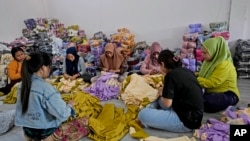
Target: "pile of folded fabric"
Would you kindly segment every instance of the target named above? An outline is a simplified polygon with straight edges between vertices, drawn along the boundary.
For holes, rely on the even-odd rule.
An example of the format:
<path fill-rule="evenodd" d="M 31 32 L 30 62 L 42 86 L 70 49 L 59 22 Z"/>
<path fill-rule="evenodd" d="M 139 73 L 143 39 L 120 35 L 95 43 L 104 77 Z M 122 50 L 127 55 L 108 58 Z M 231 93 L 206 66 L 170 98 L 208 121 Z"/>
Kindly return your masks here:
<path fill-rule="evenodd" d="M 198 33 L 185 33 L 183 36 L 183 40 L 182 47 L 180 51 L 180 56 L 182 60 L 183 67 L 185 67 L 190 70 L 194 72 L 196 71 L 196 64 L 195 53 L 194 55 L 197 45 L 197 41 Z"/>
<path fill-rule="evenodd" d="M 238 75 L 238 78 L 250 78 L 250 40 L 244 40 L 240 39 L 236 41 L 236 49 L 234 57 L 234 63 L 236 67 Z"/>

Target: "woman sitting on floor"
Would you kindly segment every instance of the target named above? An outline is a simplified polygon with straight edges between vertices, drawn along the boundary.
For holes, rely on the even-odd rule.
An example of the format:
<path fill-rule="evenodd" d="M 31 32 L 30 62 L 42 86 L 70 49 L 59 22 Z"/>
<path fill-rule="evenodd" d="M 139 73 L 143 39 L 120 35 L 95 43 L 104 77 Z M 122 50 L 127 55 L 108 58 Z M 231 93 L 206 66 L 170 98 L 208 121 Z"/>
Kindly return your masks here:
<path fill-rule="evenodd" d="M 224 38 L 220 37 L 214 37 L 216 38 L 211 38 L 202 43 L 202 47 L 201 49 L 204 60 L 197 78 L 199 83 L 205 90 L 205 94 L 203 95 L 204 101 L 204 108 L 205 112 L 213 113 L 218 111 L 225 110 L 228 106 L 237 104 L 239 100 L 240 94 L 237 85 L 237 75 L 236 70 L 234 66 L 229 48 Z"/>
<path fill-rule="evenodd" d="M 116 73 L 121 74 L 123 73 L 122 66 L 123 61 L 124 63 L 124 58 L 122 54 L 118 51 L 117 52 L 116 45 L 111 43 L 107 43 L 105 47 L 105 52 L 104 54 L 100 56 L 100 67 L 102 71 Z"/>
<path fill-rule="evenodd" d="M 162 50 L 162 49 L 159 43 L 158 42 L 154 42 L 154 44 L 153 42 L 150 49 L 150 53 L 151 54 L 147 55 L 142 64 L 140 70 L 142 74 L 151 74 L 149 75 L 159 74 L 161 72 L 159 63 L 158 63 L 157 59 L 159 55 Z"/>
<path fill-rule="evenodd" d="M 181 67 L 181 61 L 169 50 L 163 50 L 160 54 L 158 58 L 158 62 L 160 66 L 161 70 L 165 75 L 163 88 L 162 91 L 159 91 L 159 98 L 154 102 L 150 104 L 145 108 L 140 111 L 138 115 L 138 121 L 142 126 L 155 128 L 168 131 L 175 132 L 188 132 L 192 130 L 200 127 L 203 116 L 203 108 L 202 89 L 199 84 L 197 80 L 195 75 L 189 70 L 185 68 Z"/>
<path fill-rule="evenodd" d="M 10 83 L 5 86 L 5 87 L 0 89 L 0 92 L 2 92 L 6 95 L 7 94 L 11 91 L 11 89 L 16 83 L 21 81 L 21 69 L 22 63 L 25 57 L 25 55 L 24 50 L 20 47 L 15 47 L 11 49 L 11 52 L 12 56 L 14 59 L 8 64 L 7 69 L 7 73 L 9 80 L 10 78 Z"/>
<path fill-rule="evenodd" d="M 93 76 L 89 74 L 86 73 L 86 68 L 85 63 L 82 57 L 80 57 L 77 53 L 76 47 L 68 47 L 66 51 L 66 58 L 63 64 L 63 74 L 65 79 L 75 80 L 77 78 L 84 78 L 82 79 L 86 82 L 90 82 L 90 80 Z"/>

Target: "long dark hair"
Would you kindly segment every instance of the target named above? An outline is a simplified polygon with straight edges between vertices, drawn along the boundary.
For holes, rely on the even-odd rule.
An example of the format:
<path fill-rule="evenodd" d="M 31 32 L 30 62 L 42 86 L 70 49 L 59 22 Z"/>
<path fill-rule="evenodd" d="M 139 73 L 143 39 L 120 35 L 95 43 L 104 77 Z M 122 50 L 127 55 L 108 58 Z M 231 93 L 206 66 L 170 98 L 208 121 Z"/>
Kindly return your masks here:
<path fill-rule="evenodd" d="M 15 59 L 16 59 L 15 56 L 16 52 L 20 51 L 24 52 L 24 50 L 20 47 L 13 47 L 11 50 L 12 57 Z"/>
<path fill-rule="evenodd" d="M 31 87 L 32 81 L 31 83 L 31 78 L 32 74 L 38 71 L 42 66 L 46 66 L 50 67 L 51 65 L 51 59 L 47 53 L 41 52 L 35 52 L 37 53 L 32 53 L 25 58 L 22 65 L 21 74 L 22 85 L 21 86 L 21 96 L 22 112 L 23 114 L 27 111 L 29 102 L 29 98 Z"/>
<path fill-rule="evenodd" d="M 167 49 L 168 50 L 165 50 L 161 51 L 158 57 L 158 63 L 161 64 L 159 63 L 163 62 L 165 67 L 168 69 L 174 69 L 178 67 L 181 67 L 182 65 L 181 61 L 179 57 L 175 56 L 173 52 Z"/>

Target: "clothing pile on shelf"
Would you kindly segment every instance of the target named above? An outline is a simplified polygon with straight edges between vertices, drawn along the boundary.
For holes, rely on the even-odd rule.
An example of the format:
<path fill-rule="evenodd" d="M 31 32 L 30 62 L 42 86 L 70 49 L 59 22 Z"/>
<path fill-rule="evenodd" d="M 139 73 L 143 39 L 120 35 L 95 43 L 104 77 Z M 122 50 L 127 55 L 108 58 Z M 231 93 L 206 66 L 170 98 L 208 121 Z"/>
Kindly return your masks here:
<path fill-rule="evenodd" d="M 227 26 L 227 22 L 212 22 L 214 23 L 209 23 L 210 31 L 202 31 L 202 25 L 198 23 L 196 24 L 191 24 L 188 26 L 189 30 L 188 29 L 189 33 L 185 33 L 183 36 L 183 42 L 182 47 L 179 54 L 180 58 L 182 59 L 183 67 L 185 67 L 192 71 L 197 72 L 199 72 L 200 68 L 202 64 L 203 58 L 201 53 L 201 49 L 202 43 L 203 42 L 208 39 L 214 37 L 218 36 L 222 36 L 225 40 L 229 40 L 230 34 L 227 30 L 228 24 Z"/>
<path fill-rule="evenodd" d="M 236 67 L 237 70 L 238 78 L 250 78 L 250 39 L 246 40 L 245 40 L 240 39 L 236 41 L 236 49 L 234 57 L 234 63 Z"/>
<path fill-rule="evenodd" d="M 0 80 L 0 88 L 5 87 L 8 81 L 7 70 L 7 66 L 9 63 L 13 58 L 10 52 L 10 49 L 6 47 L 8 46 L 4 45 L 6 44 L 0 43 L 0 77 L 1 75 Z"/>
<path fill-rule="evenodd" d="M 135 71 L 133 72 L 139 71 L 142 63 L 149 52 L 150 52 L 149 48 L 150 46 L 145 42 L 147 41 L 141 41 L 136 43 L 133 50 L 133 54 L 129 57 L 126 58 L 126 62 L 128 66 L 128 71 Z"/>
<path fill-rule="evenodd" d="M 196 24 L 190 24 L 188 27 L 189 29 L 189 33 L 185 33 L 183 36 L 183 40 L 182 47 L 180 50 L 180 51 L 179 55 L 182 61 L 183 66 L 192 71 L 195 72 L 199 71 L 200 66 L 203 59 L 201 55 L 201 50 L 200 52 L 201 44 L 204 41 L 198 40 L 202 38 L 203 39 L 205 33 L 206 32 L 202 33 L 202 25 L 199 23 Z"/>

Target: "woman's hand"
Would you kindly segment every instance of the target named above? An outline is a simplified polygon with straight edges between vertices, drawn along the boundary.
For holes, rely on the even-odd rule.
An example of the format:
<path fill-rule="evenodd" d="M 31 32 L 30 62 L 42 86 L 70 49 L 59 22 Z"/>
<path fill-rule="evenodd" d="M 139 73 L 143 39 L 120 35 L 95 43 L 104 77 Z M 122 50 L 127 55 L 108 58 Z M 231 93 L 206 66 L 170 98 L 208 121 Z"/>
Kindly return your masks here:
<path fill-rule="evenodd" d="M 155 69 L 153 69 L 150 73 L 150 75 L 158 74 L 160 72 Z"/>
<path fill-rule="evenodd" d="M 64 75 L 63 75 L 66 80 L 70 79 L 71 76 L 65 73 Z"/>
<path fill-rule="evenodd" d="M 119 70 L 109 70 L 109 72 L 115 73 L 119 73 L 121 71 Z"/>
<path fill-rule="evenodd" d="M 77 79 L 80 75 L 79 73 L 77 74 L 75 74 L 69 79 L 73 80 Z"/>
<path fill-rule="evenodd" d="M 69 100 L 68 103 L 68 105 L 72 106 L 71 107 L 75 106 L 75 102 L 73 100 Z"/>
<path fill-rule="evenodd" d="M 159 87 L 158 90 L 158 95 L 159 97 L 162 96 L 163 87 Z"/>
<path fill-rule="evenodd" d="M 103 68 L 102 71 L 107 72 L 109 70 L 107 68 Z"/>
<path fill-rule="evenodd" d="M 194 72 L 194 74 L 197 78 L 199 73 L 199 72 Z"/>

